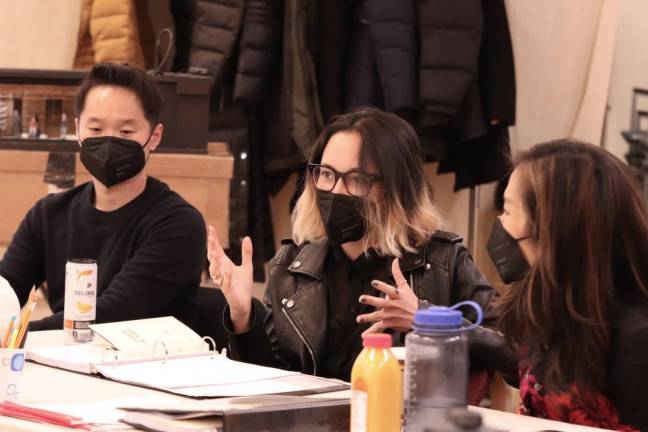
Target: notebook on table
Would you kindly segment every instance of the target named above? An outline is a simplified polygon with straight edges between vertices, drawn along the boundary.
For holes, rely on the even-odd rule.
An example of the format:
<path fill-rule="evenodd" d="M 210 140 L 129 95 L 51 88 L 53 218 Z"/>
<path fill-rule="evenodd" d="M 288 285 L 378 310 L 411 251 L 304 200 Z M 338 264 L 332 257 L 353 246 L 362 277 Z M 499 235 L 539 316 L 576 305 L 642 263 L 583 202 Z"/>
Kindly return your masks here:
<path fill-rule="evenodd" d="M 58 346 L 42 348 L 28 348 L 27 355 L 28 360 L 54 367 L 89 374 L 97 374 L 116 381 L 165 391 L 189 397 L 221 397 L 287 393 L 306 394 L 335 391 L 348 388 L 348 384 L 335 380 L 326 379 L 289 371 L 235 361 L 209 349 L 209 344 L 192 330 L 173 317 L 166 317 L 95 325 L 91 326 L 95 333 L 95 342 L 87 344 Z"/>
<path fill-rule="evenodd" d="M 209 345 L 197 334 L 187 326 L 173 317 L 156 318 L 90 325 L 96 334 L 92 343 L 68 345 L 61 344 L 56 346 L 32 348 L 28 347 L 27 359 L 43 364 L 64 369 L 87 374 L 97 374 L 96 365 L 103 363 L 128 360 L 147 360 L 185 354 L 199 354 L 209 350 Z"/>

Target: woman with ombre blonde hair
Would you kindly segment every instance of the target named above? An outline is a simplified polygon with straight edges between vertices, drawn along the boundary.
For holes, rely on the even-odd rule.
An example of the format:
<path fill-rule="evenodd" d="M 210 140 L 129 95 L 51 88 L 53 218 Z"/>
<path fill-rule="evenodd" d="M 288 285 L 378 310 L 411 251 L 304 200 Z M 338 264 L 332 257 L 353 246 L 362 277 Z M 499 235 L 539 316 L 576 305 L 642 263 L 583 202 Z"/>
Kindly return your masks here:
<path fill-rule="evenodd" d="M 422 154 L 416 133 L 409 124 L 395 115 L 375 109 L 363 109 L 334 118 L 322 131 L 310 156 L 304 191 L 297 203 L 293 215 L 293 239 L 285 242 L 270 264 L 269 279 L 264 300 L 266 311 L 252 306 L 252 245 L 248 237 L 242 244 L 242 264 L 236 267 L 225 255 L 214 231 L 210 229 L 209 245 L 210 275 L 223 291 L 228 304 L 223 317 L 233 358 L 250 362 L 348 380 L 354 360 L 362 348 L 361 335 L 383 331 L 394 334 L 394 341 L 403 342 L 402 334 L 411 329 L 414 312 L 426 304 L 447 305 L 472 299 L 486 309 L 495 291 L 477 270 L 459 235 L 440 231 L 441 217 L 433 202 L 432 190 L 425 176 Z"/>

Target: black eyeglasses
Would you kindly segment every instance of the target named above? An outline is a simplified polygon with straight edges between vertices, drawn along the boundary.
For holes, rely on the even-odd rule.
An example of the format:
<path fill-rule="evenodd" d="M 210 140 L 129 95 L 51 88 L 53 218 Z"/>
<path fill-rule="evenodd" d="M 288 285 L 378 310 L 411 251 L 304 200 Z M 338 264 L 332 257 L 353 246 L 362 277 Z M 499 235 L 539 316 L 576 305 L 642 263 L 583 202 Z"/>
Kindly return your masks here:
<path fill-rule="evenodd" d="M 353 196 L 364 197 L 369 194 L 374 183 L 382 180 L 382 177 L 364 172 L 354 170 L 342 173 L 328 166 L 317 164 L 309 164 L 308 168 L 311 174 L 314 183 L 317 189 L 329 192 L 334 189 L 339 179 L 342 178 L 343 182 L 348 193 Z"/>

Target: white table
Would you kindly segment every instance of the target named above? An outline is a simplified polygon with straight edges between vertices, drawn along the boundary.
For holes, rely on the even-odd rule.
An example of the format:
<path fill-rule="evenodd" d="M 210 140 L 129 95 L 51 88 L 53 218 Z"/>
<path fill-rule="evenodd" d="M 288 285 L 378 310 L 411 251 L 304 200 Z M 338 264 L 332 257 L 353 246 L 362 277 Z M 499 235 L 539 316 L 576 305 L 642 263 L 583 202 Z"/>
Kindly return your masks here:
<path fill-rule="evenodd" d="M 141 397 L 153 395 L 171 400 L 183 400 L 183 397 L 111 381 L 101 378 L 79 374 L 28 362 L 25 366 L 19 402 L 29 404 L 51 404 L 55 403 L 68 404 L 107 401 L 131 397 Z M 545 420 L 477 407 L 469 408 L 482 414 L 484 424 L 504 430 L 526 432 L 535 432 L 543 430 L 552 430 L 570 432 L 600 431 L 601 429 L 592 428 Z M 0 432 L 23 431 L 39 432 L 50 431 L 72 431 L 73 429 L 61 428 L 0 416 Z M 27 347 L 40 347 L 62 344 L 62 331 L 48 331 L 31 333 L 27 342 Z M 328 397 L 349 397 L 349 391 L 329 393 Z"/>

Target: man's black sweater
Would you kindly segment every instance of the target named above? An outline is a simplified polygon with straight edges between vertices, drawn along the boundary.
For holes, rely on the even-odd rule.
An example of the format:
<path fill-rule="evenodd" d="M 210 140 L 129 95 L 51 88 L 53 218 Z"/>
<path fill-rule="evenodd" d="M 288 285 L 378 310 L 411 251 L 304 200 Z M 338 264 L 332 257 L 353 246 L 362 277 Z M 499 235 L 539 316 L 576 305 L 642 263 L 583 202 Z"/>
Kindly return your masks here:
<path fill-rule="evenodd" d="M 94 187 L 92 183 L 85 183 L 65 192 L 48 195 L 36 203 L 21 223 L 0 264 L 0 274 L 8 280 L 18 295 L 21 305 L 26 303 L 31 286 L 47 283 L 47 298 L 54 315 L 30 323 L 30 330 L 61 329 L 63 325 L 66 259 L 85 258 L 98 260 L 98 290 L 96 319 L 98 323 L 172 315 L 193 327 L 197 314 L 197 295 L 206 255 L 206 230 L 202 215 L 182 198 L 157 179 L 149 177 L 144 192 L 123 207 L 111 212 L 103 212 L 94 207 Z"/>

